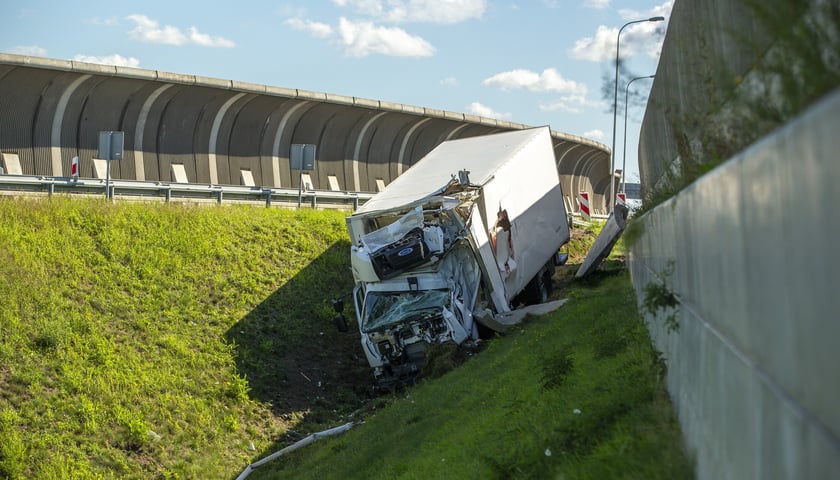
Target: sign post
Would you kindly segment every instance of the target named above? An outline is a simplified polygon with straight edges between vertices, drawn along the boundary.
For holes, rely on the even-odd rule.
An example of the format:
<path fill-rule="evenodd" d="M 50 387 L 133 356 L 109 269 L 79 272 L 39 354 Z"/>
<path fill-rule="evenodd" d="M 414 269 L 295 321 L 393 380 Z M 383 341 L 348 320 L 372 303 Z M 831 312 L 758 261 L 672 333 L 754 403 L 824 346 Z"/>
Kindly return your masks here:
<path fill-rule="evenodd" d="M 297 169 L 299 172 L 299 187 L 297 208 L 300 208 L 301 204 L 303 187 L 302 180 L 302 175 L 304 170 L 310 171 L 314 170 L 315 162 L 316 146 L 312 144 L 291 144 L 290 159 L 291 169 L 293 170 Z"/>
<path fill-rule="evenodd" d="M 99 131 L 98 154 L 99 158 L 106 160 L 106 178 L 105 199 L 111 198 L 110 179 L 110 160 L 116 160 L 118 161 L 123 159 L 124 139 L 124 132 L 120 131 Z"/>

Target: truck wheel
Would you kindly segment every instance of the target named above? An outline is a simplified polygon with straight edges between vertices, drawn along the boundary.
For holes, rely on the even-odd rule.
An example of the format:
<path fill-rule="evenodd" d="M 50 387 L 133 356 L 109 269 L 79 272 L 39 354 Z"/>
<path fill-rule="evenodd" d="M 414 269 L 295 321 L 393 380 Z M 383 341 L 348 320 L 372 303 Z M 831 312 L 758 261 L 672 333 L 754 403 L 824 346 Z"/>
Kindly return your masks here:
<path fill-rule="evenodd" d="M 547 301 L 550 293 L 549 288 L 550 283 L 545 282 L 547 277 L 545 274 L 540 274 L 533 278 L 528 284 L 522 296 L 525 304 L 530 305 L 544 303 Z"/>

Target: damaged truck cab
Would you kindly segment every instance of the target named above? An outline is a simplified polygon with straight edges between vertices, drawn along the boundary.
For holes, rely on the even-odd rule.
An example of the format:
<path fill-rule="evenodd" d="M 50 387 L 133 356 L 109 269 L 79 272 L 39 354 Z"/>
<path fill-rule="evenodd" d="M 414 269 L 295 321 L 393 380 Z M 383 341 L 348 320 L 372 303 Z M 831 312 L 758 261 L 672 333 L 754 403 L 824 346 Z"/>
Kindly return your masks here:
<path fill-rule="evenodd" d="M 478 339 L 479 325 L 499 330 L 495 315 L 509 312 L 523 292 L 545 284 L 553 270 L 558 250 L 570 237 L 548 128 L 533 129 L 443 142 L 346 220 L 351 239 L 351 263 L 355 284 L 353 299 L 362 347 L 379 388 L 388 389 L 413 381 L 426 363 L 427 346 L 452 342 L 457 345 Z"/>

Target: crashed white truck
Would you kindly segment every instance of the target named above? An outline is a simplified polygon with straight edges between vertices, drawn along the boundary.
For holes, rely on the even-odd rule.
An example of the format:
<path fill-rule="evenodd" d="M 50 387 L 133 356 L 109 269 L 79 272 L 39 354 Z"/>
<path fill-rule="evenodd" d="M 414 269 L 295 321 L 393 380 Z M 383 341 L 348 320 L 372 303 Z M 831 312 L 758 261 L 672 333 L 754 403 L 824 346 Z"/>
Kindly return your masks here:
<path fill-rule="evenodd" d="M 549 127 L 543 127 L 443 142 L 346 219 L 351 241 L 351 262 L 355 283 L 353 295 L 362 347 L 374 374 L 376 386 L 388 390 L 413 381 L 425 363 L 427 346 L 449 342 L 457 344 L 478 339 L 480 331 L 504 330 L 500 317 L 518 305 L 540 303 L 548 299 L 554 267 L 562 261 L 558 249 L 569 240 L 569 230 Z"/>

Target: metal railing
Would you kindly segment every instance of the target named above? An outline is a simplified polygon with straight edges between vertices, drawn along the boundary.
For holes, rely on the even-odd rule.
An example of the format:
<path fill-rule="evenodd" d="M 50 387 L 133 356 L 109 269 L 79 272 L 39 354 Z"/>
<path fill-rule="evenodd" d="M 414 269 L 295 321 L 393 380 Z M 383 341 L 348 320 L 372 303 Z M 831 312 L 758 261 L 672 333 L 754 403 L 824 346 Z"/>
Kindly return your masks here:
<path fill-rule="evenodd" d="M 299 193 L 297 189 L 240 186 L 209 184 L 190 184 L 154 181 L 110 180 L 108 197 L 141 200 L 145 199 L 169 201 L 176 200 L 182 201 L 249 202 L 263 202 L 267 207 L 275 203 L 285 206 L 297 206 Z M 23 175 L 0 175 L 0 191 L 37 193 L 51 196 L 55 194 L 77 194 L 106 196 L 106 185 L 104 179 L 83 178 L 76 180 L 66 177 L 29 176 Z M 375 193 L 313 190 L 304 190 L 301 194 L 301 199 L 313 208 L 351 208 L 355 211 L 359 206 L 372 197 Z"/>

